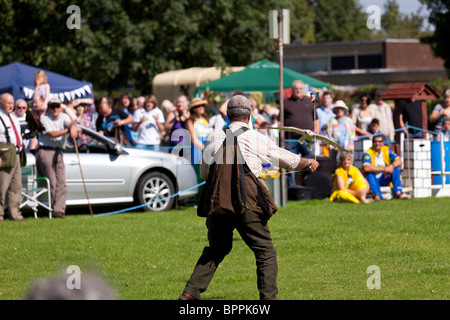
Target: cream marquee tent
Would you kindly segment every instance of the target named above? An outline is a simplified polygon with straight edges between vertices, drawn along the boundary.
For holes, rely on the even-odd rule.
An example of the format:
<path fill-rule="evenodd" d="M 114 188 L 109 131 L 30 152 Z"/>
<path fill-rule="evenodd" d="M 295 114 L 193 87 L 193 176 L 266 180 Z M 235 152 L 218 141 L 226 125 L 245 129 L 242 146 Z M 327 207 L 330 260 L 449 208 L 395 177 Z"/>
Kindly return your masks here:
<path fill-rule="evenodd" d="M 204 83 L 216 80 L 224 76 L 244 69 L 246 67 L 210 67 L 209 68 L 195 67 L 179 70 L 174 70 L 158 74 L 154 77 L 152 82 L 153 88 L 153 93 L 160 102 L 167 99 L 173 102 L 179 95 L 184 94 L 192 98 L 198 86 Z"/>

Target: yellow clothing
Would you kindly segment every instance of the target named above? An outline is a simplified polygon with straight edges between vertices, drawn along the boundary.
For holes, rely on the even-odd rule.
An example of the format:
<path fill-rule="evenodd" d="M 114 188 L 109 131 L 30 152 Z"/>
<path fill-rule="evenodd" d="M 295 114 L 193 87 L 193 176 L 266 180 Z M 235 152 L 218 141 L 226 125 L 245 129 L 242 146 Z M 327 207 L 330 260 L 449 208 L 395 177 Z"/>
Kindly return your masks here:
<path fill-rule="evenodd" d="M 364 177 L 359 169 L 351 165 L 347 174 L 346 170 L 341 167 L 337 168 L 333 177 L 334 182 L 334 186 L 330 198 L 330 202 L 337 201 L 348 201 L 356 203 L 360 202 L 356 197 L 347 191 L 343 190 L 339 190 L 337 184 L 336 180 L 336 176 L 341 177 L 344 181 L 345 188 L 355 191 L 362 189 L 367 188 Z"/>
<path fill-rule="evenodd" d="M 386 164 L 386 166 L 389 166 L 391 162 L 389 148 L 388 146 L 383 146 L 381 149 L 381 153 L 383 154 L 383 158 Z M 367 153 L 371 158 L 371 165 L 374 166 L 375 164 L 375 159 L 378 154 L 373 148 L 369 148 L 365 153 Z M 369 160 L 365 157 L 363 157 L 363 160 Z"/>

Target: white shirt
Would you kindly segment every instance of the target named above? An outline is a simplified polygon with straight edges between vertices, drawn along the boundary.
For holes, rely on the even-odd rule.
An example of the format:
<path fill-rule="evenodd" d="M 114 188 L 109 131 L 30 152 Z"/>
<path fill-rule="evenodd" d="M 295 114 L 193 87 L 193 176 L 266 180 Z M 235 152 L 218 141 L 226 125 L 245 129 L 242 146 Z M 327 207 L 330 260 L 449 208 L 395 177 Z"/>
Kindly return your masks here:
<path fill-rule="evenodd" d="M 16 135 L 12 126 L 11 123 L 10 119 L 12 119 L 12 123 L 13 122 L 18 134 L 21 145 L 23 145 L 23 143 L 21 135 L 21 129 L 20 124 L 16 117 L 12 114 L 11 113 L 11 118 L 5 113 L 3 109 L 0 109 L 0 116 L 3 120 L 7 128 L 9 134 L 10 142 L 11 143 L 17 146 L 17 142 Z M 0 120 L 0 142 L 6 143 L 7 141 L 6 131 L 4 126 L 2 122 Z"/>
<path fill-rule="evenodd" d="M 377 156 L 375 156 L 374 166 L 377 167 L 385 167 L 386 165 L 385 161 L 383 157 L 383 153 L 381 152 L 379 152 Z M 383 174 L 381 171 L 380 173 L 376 174 L 376 178 L 380 178 Z"/>
<path fill-rule="evenodd" d="M 51 137 L 47 132 L 55 131 L 59 131 L 69 127 L 72 121 L 70 117 L 66 113 L 60 112 L 57 119 L 53 118 L 48 112 L 40 117 L 41 124 L 44 126 L 44 131 L 39 134 L 38 141 L 39 146 L 56 147 L 61 147 L 64 143 L 65 135 L 57 137 Z"/>
<path fill-rule="evenodd" d="M 300 161 L 301 157 L 282 148 L 280 148 L 266 135 L 260 133 L 255 130 L 249 130 L 238 136 L 238 144 L 245 161 L 254 175 L 257 177 L 261 174 L 263 164 L 270 164 L 273 166 L 292 170 L 296 168 Z M 209 135 L 206 142 L 200 167 L 200 175 L 203 180 L 207 179 L 210 164 L 212 164 L 215 155 L 221 147 L 226 136 L 223 130 L 215 131 Z M 232 122 L 229 127 L 234 132 L 244 126 L 250 128 L 245 122 Z"/>
<path fill-rule="evenodd" d="M 139 123 L 144 115 L 148 119 L 141 123 L 139 129 L 139 137 L 137 143 L 147 145 L 153 145 L 160 144 L 160 132 L 156 121 L 154 115 L 158 116 L 158 123 L 164 124 L 165 122 L 164 114 L 160 109 L 156 107 L 147 112 L 145 109 L 140 109 L 136 110 L 135 115 L 134 121 Z"/>

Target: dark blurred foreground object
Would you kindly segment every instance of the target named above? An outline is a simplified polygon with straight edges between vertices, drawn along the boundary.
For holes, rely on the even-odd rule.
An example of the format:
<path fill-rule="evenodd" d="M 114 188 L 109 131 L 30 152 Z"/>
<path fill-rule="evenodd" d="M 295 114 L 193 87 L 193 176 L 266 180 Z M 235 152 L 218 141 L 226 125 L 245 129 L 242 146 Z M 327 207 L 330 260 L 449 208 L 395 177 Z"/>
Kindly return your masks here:
<path fill-rule="evenodd" d="M 93 274 L 80 274 L 80 284 L 79 289 L 75 287 L 71 288 L 72 280 L 68 278 L 72 276 L 71 272 L 68 274 L 63 272 L 61 276 L 57 278 L 52 278 L 40 280 L 34 283 L 24 298 L 26 300 L 117 300 L 116 296 L 111 288 L 100 276 Z"/>

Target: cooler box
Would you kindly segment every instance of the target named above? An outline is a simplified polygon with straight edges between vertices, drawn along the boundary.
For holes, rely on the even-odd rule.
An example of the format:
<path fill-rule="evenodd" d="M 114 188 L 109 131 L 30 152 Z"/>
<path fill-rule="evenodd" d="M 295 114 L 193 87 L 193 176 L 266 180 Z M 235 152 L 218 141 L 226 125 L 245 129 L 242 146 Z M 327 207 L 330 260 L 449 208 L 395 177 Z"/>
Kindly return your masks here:
<path fill-rule="evenodd" d="M 263 169 L 260 175 L 259 176 L 266 184 L 269 190 L 269 192 L 278 207 L 281 205 L 281 186 L 280 171 L 277 169 Z"/>

